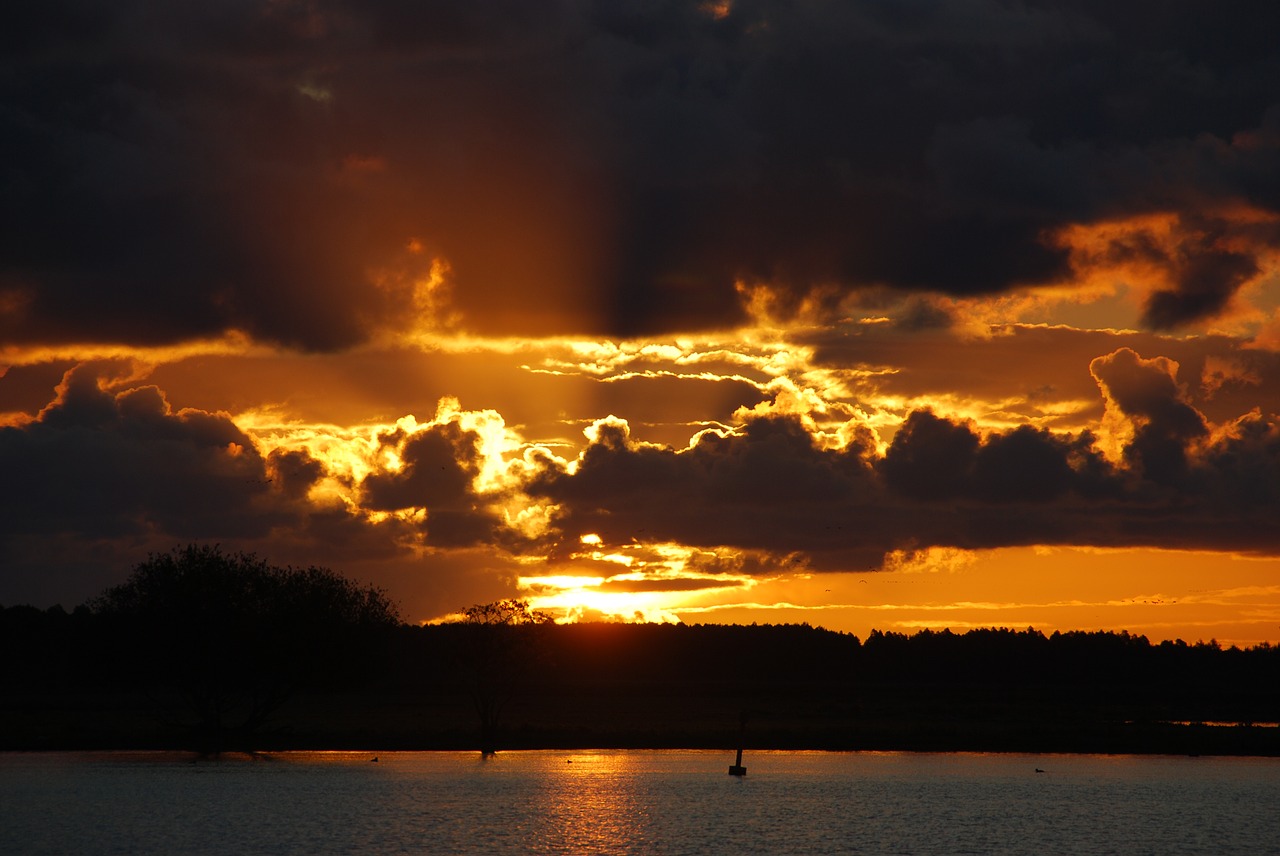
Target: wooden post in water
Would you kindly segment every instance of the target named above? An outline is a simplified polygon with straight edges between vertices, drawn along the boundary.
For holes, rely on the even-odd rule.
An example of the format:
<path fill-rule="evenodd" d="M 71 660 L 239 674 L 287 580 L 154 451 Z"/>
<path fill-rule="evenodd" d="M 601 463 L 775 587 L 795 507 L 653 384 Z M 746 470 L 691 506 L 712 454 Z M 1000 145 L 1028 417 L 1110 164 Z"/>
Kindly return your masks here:
<path fill-rule="evenodd" d="M 735 764 L 731 765 L 728 771 L 730 776 L 745 776 L 747 772 L 746 768 L 742 764 L 743 746 L 745 739 L 746 711 L 743 711 L 740 721 L 740 735 Z"/>

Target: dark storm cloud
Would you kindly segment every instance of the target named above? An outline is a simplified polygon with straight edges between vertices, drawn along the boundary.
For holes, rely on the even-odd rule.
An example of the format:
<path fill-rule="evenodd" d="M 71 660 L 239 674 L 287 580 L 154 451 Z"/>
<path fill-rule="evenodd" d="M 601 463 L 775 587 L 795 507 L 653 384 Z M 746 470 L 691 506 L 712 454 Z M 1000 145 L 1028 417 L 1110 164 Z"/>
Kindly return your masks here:
<path fill-rule="evenodd" d="M 87 364 L 67 372 L 54 400 L 28 425 L 0 428 L 0 470 L 5 476 L 5 489 L 0 496 L 0 546 L 11 537 L 31 535 L 140 538 L 160 531 L 176 539 L 255 537 L 298 518 L 296 507 L 272 490 L 266 465 L 250 439 L 225 415 L 190 409 L 173 412 L 161 392 L 153 386 L 131 386 L 115 392 L 106 387 L 112 373 Z"/>
<path fill-rule="evenodd" d="M 276 449 L 269 453 L 267 460 L 268 469 L 279 488 L 284 494 L 292 498 L 304 498 L 308 492 L 324 475 L 324 470 L 321 464 L 305 452 Z"/>
<path fill-rule="evenodd" d="M 0 428 L 0 471 L 5 489 L 0 492 L 0 602 L 78 603 L 113 583 L 150 552 L 164 552 L 181 543 L 204 541 L 269 553 L 274 562 L 352 566 L 380 584 L 417 565 L 411 548 L 421 544 L 422 532 L 413 524 L 393 517 L 377 521 L 340 503 L 323 504 L 307 495 L 327 473 L 321 463 L 302 451 L 274 450 L 265 457 L 227 414 L 190 408 L 173 409 L 160 388 L 140 382 L 129 364 L 107 362 L 80 365 L 66 372 L 53 400 L 32 421 Z M 478 540 L 474 532 L 464 539 L 458 532 L 475 525 L 472 513 L 451 527 L 432 519 L 432 528 L 454 533 L 453 540 Z M 428 451 L 416 450 L 408 456 L 414 465 L 434 463 Z"/>
<path fill-rule="evenodd" d="M 1093 433 L 1055 434 L 1025 426 L 980 437 L 971 426 L 921 411 L 912 412 L 882 458 L 866 445 L 840 450 L 821 448 L 794 417 L 771 417 L 748 421 L 739 433 L 725 437 L 709 434 L 687 452 L 634 444 L 619 424 L 600 431 L 574 471 L 548 470 L 531 489 L 561 504 L 561 524 L 569 535 L 597 532 L 609 542 L 674 540 L 704 547 L 726 546 L 804 556 L 814 569 L 876 568 L 885 553 L 940 545 L 973 549 L 1040 544 L 1159 547 L 1280 552 L 1280 535 L 1272 524 L 1280 505 L 1280 423 L 1256 412 L 1234 421 L 1212 438 L 1203 416 L 1186 402 L 1166 360 L 1145 360 L 1123 349 L 1094 361 L 1093 370 L 1110 406 L 1131 429 L 1118 465 L 1103 456 Z"/>
<path fill-rule="evenodd" d="M 1142 321 L 1153 329 L 1167 329 L 1220 313 L 1240 287 L 1262 274 L 1259 255 L 1280 244 L 1280 226 L 1271 215 L 1259 217 L 1256 211 L 1239 211 L 1216 214 L 1193 212 L 1179 214 L 1167 223 L 1167 236 L 1139 225 L 1103 242 L 1103 247 L 1080 254 L 1083 268 L 1095 264 L 1125 266 L 1138 264 L 1154 281 L 1144 309 Z M 1190 206 L 1202 204 L 1189 199 Z"/>
<path fill-rule="evenodd" d="M 1244 206 L 1280 211 L 1280 61 L 1271 2 L 1239 2 L 1225 9 L 1188 2 L 781 2 L 737 0 L 723 17 L 699 2 L 452 0 L 441 2 L 239 2 L 161 7 L 130 0 L 109 4 L 62 0 L 7 9 L 0 73 L 0 334 L 6 341 L 171 341 L 238 328 L 262 339 L 310 349 L 339 349 L 403 318 L 410 305 L 405 289 L 437 253 L 452 263 L 456 301 L 473 325 L 493 330 L 634 332 L 731 323 L 738 319 L 734 279 L 765 278 L 788 288 L 885 286 L 969 294 L 1065 276 L 1067 251 L 1043 239 L 1068 223 Z M 1213 314 L 1253 271 L 1274 234 L 1242 245 L 1233 219 L 1223 237 L 1175 264 L 1178 275 L 1148 306 L 1148 322 L 1167 327 Z M 412 237 L 425 248 L 417 257 L 402 251 Z"/>
<path fill-rule="evenodd" d="M 1202 252 L 1194 251 L 1179 267 L 1176 288 L 1157 291 L 1148 301 L 1143 320 L 1150 326 L 1156 328 L 1171 328 L 1187 322 L 1217 314 L 1241 285 L 1253 278 L 1260 272 L 1257 260 L 1249 253 L 1214 248 Z"/>
<path fill-rule="evenodd" d="M 958 425 L 935 416 L 930 411 L 916 411 L 911 414 L 902 428 L 898 431 L 881 467 L 890 484 L 905 495 L 918 499 L 944 499 L 956 496 L 967 490 L 980 440 L 966 425 Z"/>
<path fill-rule="evenodd" d="M 834 538 L 843 522 L 839 511 L 874 489 L 870 465 L 859 446 L 839 453 L 818 450 L 811 435 L 794 419 L 769 417 L 750 420 L 740 434 L 724 437 L 708 432 L 688 451 L 634 443 L 622 424 L 601 424 L 574 474 L 551 468 L 526 488 L 562 504 L 562 524 L 570 536 L 596 532 L 608 543 L 672 540 L 696 546 L 733 545 L 740 548 L 779 549 L 783 544 L 803 540 L 813 549 Z M 851 529 L 844 546 L 856 545 L 859 536 Z"/>
<path fill-rule="evenodd" d="M 890 490 L 919 501 L 976 499 L 991 503 L 1039 503 L 1059 499 L 1070 493 L 1087 498 L 1118 495 L 1118 485 L 1106 460 L 1094 449 L 1094 437 L 1088 431 L 1077 436 L 1057 435 L 1025 425 L 1004 433 L 994 433 L 983 440 L 968 426 L 935 416 L 930 410 L 913 411 L 892 441 L 878 468 Z"/>
<path fill-rule="evenodd" d="M 1280 502 L 1280 423 L 1253 412 L 1233 424 L 1226 438 L 1213 446 L 1205 453 L 1203 471 L 1213 477 L 1206 488 L 1216 499 L 1231 508 L 1241 510 L 1246 518 L 1257 518 L 1257 509 L 1269 509 L 1273 515 Z M 1260 540 L 1267 540 L 1269 533 L 1259 533 Z"/>
<path fill-rule="evenodd" d="M 1091 371 L 1110 399 L 1134 425 L 1134 436 L 1125 448 L 1126 459 L 1152 481 L 1165 484 L 1178 482 L 1187 472 L 1189 444 L 1210 433 L 1204 417 L 1186 401 L 1176 382 L 1173 365 L 1165 360 L 1145 360 L 1127 347 L 1108 356 L 1095 359 L 1090 366 Z"/>
<path fill-rule="evenodd" d="M 54 398 L 31 423 L 0 428 L 0 469 L 4 482 L 0 502 L 0 598 L 49 602 L 71 598 L 77 603 L 108 582 L 110 576 L 153 550 L 169 549 L 179 542 L 196 539 L 233 540 L 261 538 L 277 528 L 300 525 L 304 516 L 294 493 L 276 491 L 267 467 L 251 440 L 225 415 L 192 409 L 172 410 L 159 389 L 128 380 L 128 366 L 101 364 L 79 366 L 66 373 Z"/>
<path fill-rule="evenodd" d="M 426 528 L 429 543 L 436 547 L 468 546 L 500 539 L 503 533 L 498 520 L 474 490 L 473 482 L 480 469 L 479 436 L 455 422 L 443 422 L 407 436 L 399 430 L 380 435 L 379 439 L 385 448 L 395 450 L 401 461 L 400 469 L 373 472 L 361 482 L 364 507 L 377 512 L 424 508 L 427 513 Z"/>
<path fill-rule="evenodd" d="M 478 436 L 461 428 L 457 423 L 450 422 L 426 429 L 407 438 L 399 431 L 379 436 L 383 445 L 398 450 L 403 466 L 397 471 L 376 472 L 363 479 L 364 505 L 374 510 L 394 510 L 417 507 L 451 507 L 474 500 L 471 485 L 479 469 Z"/>

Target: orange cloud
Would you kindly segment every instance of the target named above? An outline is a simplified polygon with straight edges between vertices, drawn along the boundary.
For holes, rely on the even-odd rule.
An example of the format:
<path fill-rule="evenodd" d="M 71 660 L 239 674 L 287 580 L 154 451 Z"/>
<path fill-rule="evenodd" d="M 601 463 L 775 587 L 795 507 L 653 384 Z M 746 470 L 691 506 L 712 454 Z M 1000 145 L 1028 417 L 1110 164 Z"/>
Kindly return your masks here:
<path fill-rule="evenodd" d="M 1074 276 L 1073 283 L 1095 292 L 1122 287 L 1142 304 L 1144 323 L 1159 329 L 1173 329 L 1216 318 L 1256 319 L 1257 310 L 1245 300 L 1249 290 L 1280 271 L 1280 254 L 1276 249 L 1280 235 L 1280 214 L 1237 204 L 1196 212 L 1158 212 L 1114 220 L 1066 226 L 1052 233 L 1051 243 L 1068 251 Z"/>

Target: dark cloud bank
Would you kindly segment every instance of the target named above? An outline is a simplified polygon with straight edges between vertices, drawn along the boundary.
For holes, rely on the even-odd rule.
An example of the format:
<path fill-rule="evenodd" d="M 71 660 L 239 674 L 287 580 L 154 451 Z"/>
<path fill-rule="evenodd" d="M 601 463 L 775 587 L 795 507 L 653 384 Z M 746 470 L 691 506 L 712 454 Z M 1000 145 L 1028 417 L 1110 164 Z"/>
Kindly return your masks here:
<path fill-rule="evenodd" d="M 720 545 L 808 554 L 817 570 L 877 569 L 888 551 L 947 546 L 973 549 L 1045 544 L 1280 552 L 1280 425 L 1255 411 L 1213 433 L 1201 414 L 1188 404 L 1163 360 L 1145 360 L 1126 348 L 1093 361 L 1091 369 L 1118 421 L 1129 427 L 1119 463 L 1103 457 L 1093 434 L 1058 435 L 1026 426 L 981 438 L 971 427 L 919 409 L 911 414 L 881 458 L 866 443 L 825 451 L 794 417 L 756 418 L 731 437 L 707 434 L 688 452 L 636 444 L 621 425 L 604 426 L 575 473 L 550 471 L 531 488 L 565 505 L 562 527 L 570 534 L 597 532 L 610 541 L 669 539 L 708 547 Z"/>
<path fill-rule="evenodd" d="M 321 465 L 304 453 L 276 451 L 265 457 L 228 415 L 189 408 L 174 411 L 158 388 L 133 381 L 119 364 L 82 364 L 66 373 L 54 400 L 26 425 L 0 427 L 0 466 L 5 488 L 0 494 L 0 602 L 80 602 L 151 551 L 166 551 L 181 542 L 202 541 L 244 545 L 270 544 L 273 560 L 304 563 L 393 559 L 399 544 L 412 534 L 393 524 L 376 525 L 341 508 L 316 506 L 307 499 L 307 491 L 323 475 Z"/>
<path fill-rule="evenodd" d="M 1121 348 L 1089 366 L 1108 405 L 1107 427 L 1122 432 L 1115 462 L 1101 454 L 1099 438 L 1089 433 L 1058 434 L 1027 427 L 980 437 L 971 426 L 921 410 L 912 412 L 881 456 L 865 431 L 841 450 L 824 449 L 796 416 L 752 417 L 733 435 L 705 431 L 689 450 L 635 442 L 621 420 L 603 420 L 573 473 L 545 454 L 522 488 L 528 495 L 558 503 L 557 531 L 542 539 L 528 539 L 505 525 L 491 495 L 477 494 L 472 481 L 480 466 L 478 435 L 449 420 L 408 436 L 398 429 L 380 435 L 379 444 L 398 453 L 402 465 L 347 486 L 362 508 L 314 505 L 306 493 L 324 475 L 322 465 L 304 452 L 274 452 L 265 458 L 225 414 L 171 409 L 160 390 L 112 373 L 109 364 L 69 370 L 54 401 L 26 425 L 0 428 L 0 465 L 7 487 L 0 495 L 0 602 L 84 598 L 150 551 L 198 539 L 267 549 L 275 560 L 371 568 L 386 562 L 409 575 L 379 579 L 418 591 L 434 587 L 463 596 L 475 567 L 413 558 L 412 546 L 461 551 L 490 548 L 506 554 L 561 555 L 578 549 L 580 535 L 599 533 L 607 544 L 674 541 L 695 546 L 737 548 L 755 559 L 770 555 L 819 570 L 865 570 L 880 567 L 886 553 L 942 546 L 981 548 L 1043 544 L 1206 549 L 1280 555 L 1280 423 L 1257 410 L 1226 424 L 1212 424 L 1189 403 L 1170 362 Z M 426 509 L 425 516 L 381 517 L 379 513 Z"/>
<path fill-rule="evenodd" d="M 1147 323 L 1165 328 L 1214 314 L 1258 268 L 1258 252 L 1278 244 L 1275 226 L 1234 217 L 1235 209 L 1280 213 L 1280 17 L 1270 0 L 1214 6 L 1190 1 L 870 2 L 737 0 L 722 17 L 700 2 L 463 0 L 436 2 L 309 0 L 199 4 L 23 0 L 7 9 L 0 45 L 0 339 L 9 342 L 104 340 L 160 343 L 240 328 L 259 338 L 307 349 L 340 349 L 405 315 L 411 282 L 437 253 L 451 261 L 458 303 L 471 325 L 496 331 L 629 333 L 732 324 L 737 318 L 734 278 L 767 279 L 796 295 L 817 284 L 849 289 L 872 285 L 973 295 L 1057 278 L 1067 273 L 1067 249 L 1044 238 L 1060 226 L 1163 212 L 1181 217 L 1188 240 L 1176 256 L 1137 240 L 1108 249 L 1164 265 L 1171 280 L 1146 306 Z"/>

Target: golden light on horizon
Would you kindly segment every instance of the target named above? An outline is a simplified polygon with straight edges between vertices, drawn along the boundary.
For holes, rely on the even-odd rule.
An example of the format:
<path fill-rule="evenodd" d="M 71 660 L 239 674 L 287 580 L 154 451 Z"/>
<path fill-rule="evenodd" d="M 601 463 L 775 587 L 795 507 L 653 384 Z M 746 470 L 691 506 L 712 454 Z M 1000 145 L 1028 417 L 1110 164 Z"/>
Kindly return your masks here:
<path fill-rule="evenodd" d="M 679 607 L 681 599 L 665 592 L 627 592 L 601 591 L 597 586 L 604 581 L 577 583 L 562 577 L 534 577 L 520 579 L 521 588 L 531 587 L 536 590 L 544 586 L 550 587 L 557 584 L 547 581 L 558 580 L 561 587 L 547 594 L 530 594 L 528 598 L 531 608 L 551 613 L 558 623 L 577 623 L 587 621 L 612 621 L 666 623 L 679 622 L 674 611 Z"/>
<path fill-rule="evenodd" d="M 874 629 L 910 634 L 922 629 L 1035 628 L 1046 633 L 1080 630 L 1125 630 L 1157 641 L 1180 638 L 1190 642 L 1214 639 L 1224 645 L 1248 646 L 1275 636 L 1280 623 L 1280 559 L 1178 551 L 1038 547 L 975 551 L 936 548 L 889 557 L 883 571 L 855 573 L 801 573 L 754 579 L 723 576 L 718 587 L 662 590 L 662 580 L 679 581 L 684 573 L 548 574 L 520 577 L 519 587 L 533 607 L 551 612 L 559 622 L 608 621 L 806 623 L 865 637 Z M 1203 573 L 1212 565 L 1221 582 L 1205 587 Z M 655 590 L 629 591 L 624 586 L 644 579 Z M 1024 571 L 1033 561 L 1041 569 L 1034 575 Z"/>
<path fill-rule="evenodd" d="M 716 561 L 733 555 L 733 550 L 710 551 L 670 542 L 660 543 L 629 542 L 609 548 L 598 534 L 588 533 L 579 538 L 586 550 L 568 555 L 565 573 L 542 573 L 521 575 L 516 586 L 535 608 L 550 612 L 562 623 L 584 621 L 677 621 L 677 610 L 725 597 L 728 592 L 744 592 L 757 586 L 758 580 L 746 574 L 717 567 Z"/>
<path fill-rule="evenodd" d="M 718 602 L 689 605 L 672 610 L 685 622 L 783 623 L 804 622 L 865 637 L 874 629 L 910 634 L 922 629 L 964 631 L 969 629 L 999 627 L 1053 632 L 1126 630 L 1156 641 L 1179 639 L 1190 642 L 1216 639 L 1220 644 L 1244 647 L 1280 637 L 1280 559 L 1200 552 L 1066 547 L 1031 547 L 976 551 L 931 550 L 895 558 L 881 571 L 866 573 L 826 573 L 761 581 L 748 599 L 732 593 Z M 1217 582 L 1207 585 L 1204 572 L 1211 567 Z"/>

